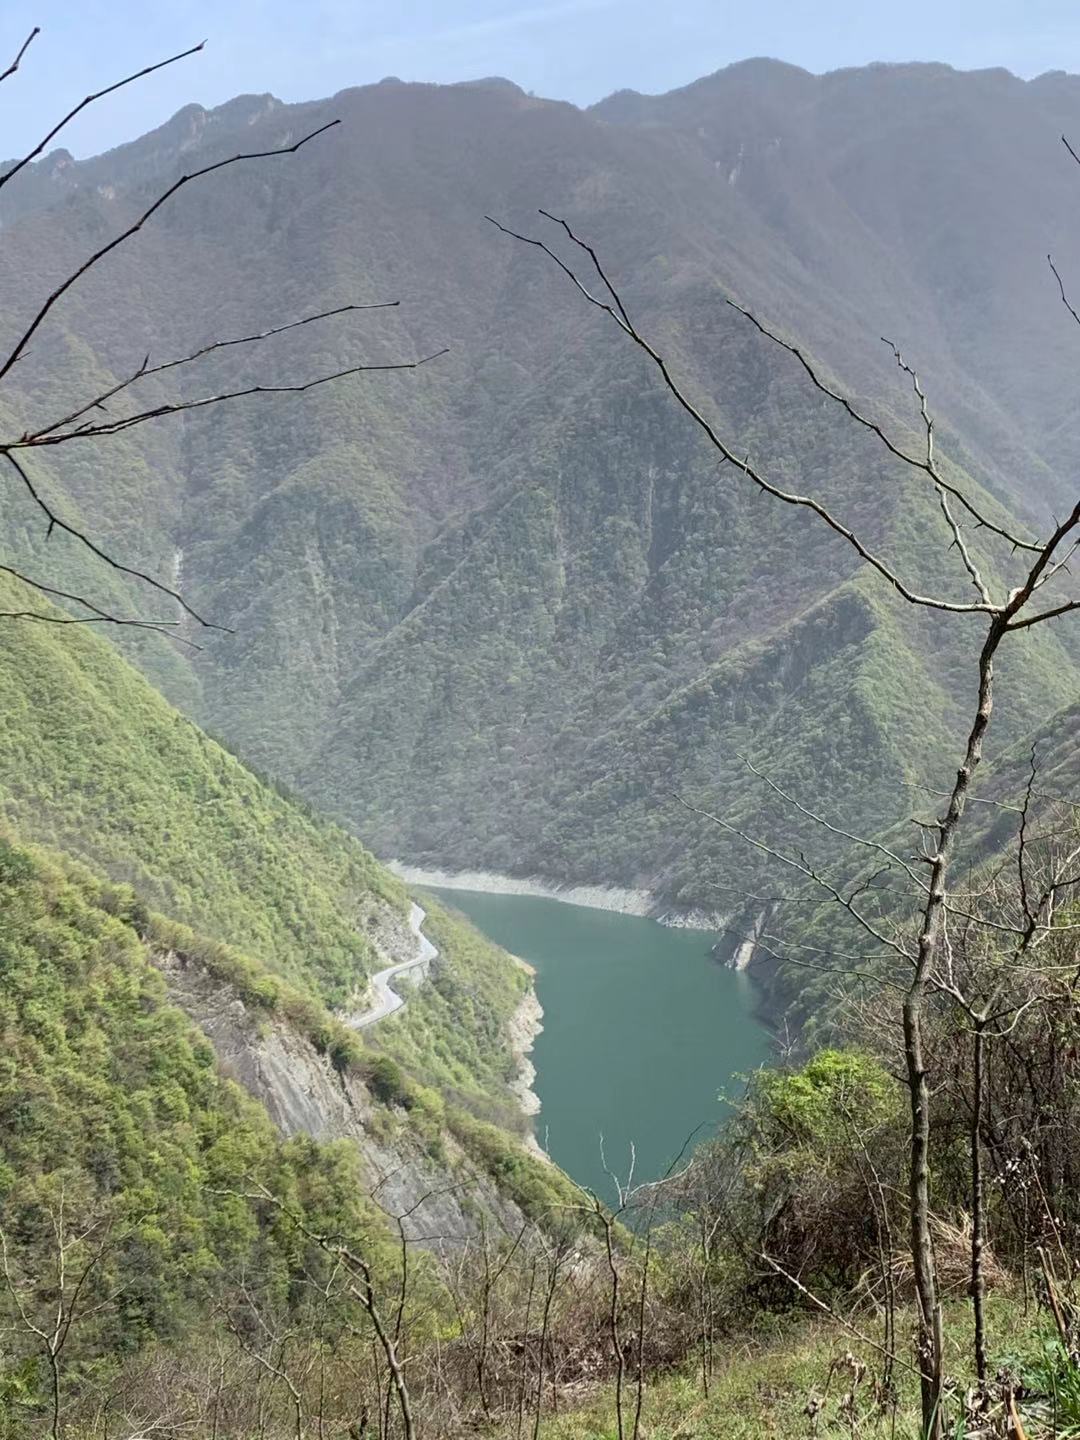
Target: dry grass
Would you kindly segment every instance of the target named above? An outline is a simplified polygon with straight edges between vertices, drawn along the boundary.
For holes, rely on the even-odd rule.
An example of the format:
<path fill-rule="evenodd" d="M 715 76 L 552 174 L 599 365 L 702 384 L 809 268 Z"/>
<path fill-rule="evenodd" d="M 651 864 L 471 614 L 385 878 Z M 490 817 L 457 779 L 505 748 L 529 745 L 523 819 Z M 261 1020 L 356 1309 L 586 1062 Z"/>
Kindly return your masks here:
<path fill-rule="evenodd" d="M 706 1398 L 697 1374 L 687 1373 L 664 1378 L 646 1389 L 640 1440 L 828 1440 L 844 1435 L 850 1440 L 916 1440 L 919 1431 L 917 1377 L 897 1366 L 894 1395 L 882 1389 L 880 1353 L 857 1342 L 838 1324 L 824 1319 L 795 1321 L 717 1356 L 717 1369 Z M 1012 1363 L 1015 1355 L 1032 1351 L 1042 1342 L 1044 1326 L 1033 1313 L 1026 1318 L 1010 1294 L 1000 1291 L 988 1303 L 994 1365 Z M 547 1420 L 541 1428 L 542 1440 L 616 1440 L 612 1395 L 604 1390 L 577 1411 Z M 947 1367 L 955 1377 L 968 1374 L 970 1347 L 969 1307 L 953 1300 L 947 1308 Z M 965 1387 L 958 1384 L 952 1391 L 949 1436 L 964 1440 L 986 1440 L 1006 1433 L 1006 1414 L 1001 1404 L 989 1423 L 973 1424 L 963 1418 Z M 904 1358 L 909 1354 L 913 1318 L 906 1311 L 899 1326 Z M 1043 1440 L 1053 1432 L 1029 1417 L 1025 1420 L 1027 1440 Z M 871 1323 L 862 1322 L 867 1335 L 877 1334 Z"/>

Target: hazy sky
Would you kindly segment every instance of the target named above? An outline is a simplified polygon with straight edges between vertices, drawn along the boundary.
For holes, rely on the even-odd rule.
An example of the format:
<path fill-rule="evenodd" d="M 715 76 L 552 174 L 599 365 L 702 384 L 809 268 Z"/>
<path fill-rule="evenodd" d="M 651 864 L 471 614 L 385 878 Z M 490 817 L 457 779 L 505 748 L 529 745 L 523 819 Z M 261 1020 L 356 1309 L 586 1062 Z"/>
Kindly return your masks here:
<path fill-rule="evenodd" d="M 773 55 L 817 71 L 876 60 L 940 59 L 962 68 L 1001 65 L 1027 77 L 1051 69 L 1080 70 L 1080 4 L 1075 0 L 624 0 L 184 0 L 0 0 L 0 70 L 35 23 L 43 27 L 19 74 L 0 86 L 0 157 L 27 149 L 74 100 L 126 72 L 206 38 L 205 53 L 99 104 L 65 134 L 63 143 L 79 156 L 100 151 L 153 127 L 190 100 L 213 106 L 238 93 L 269 91 L 286 100 L 317 98 L 394 73 L 404 79 L 448 81 L 501 74 L 540 94 L 587 104 L 622 86 L 652 92 L 666 90 L 750 55 Z"/>

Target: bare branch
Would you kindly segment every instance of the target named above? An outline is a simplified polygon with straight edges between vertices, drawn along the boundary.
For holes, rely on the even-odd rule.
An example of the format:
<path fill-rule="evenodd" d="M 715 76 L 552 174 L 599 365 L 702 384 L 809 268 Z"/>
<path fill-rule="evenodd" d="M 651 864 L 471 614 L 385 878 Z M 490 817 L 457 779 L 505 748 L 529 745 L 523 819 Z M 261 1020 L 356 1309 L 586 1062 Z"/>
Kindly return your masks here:
<path fill-rule="evenodd" d="M 1057 282 L 1062 303 L 1069 312 L 1076 323 L 1080 326 L 1080 315 L 1069 300 L 1066 291 L 1062 277 L 1056 266 L 1051 254 L 1047 253 L 1047 262 Z"/>
<path fill-rule="evenodd" d="M 1070 600 L 1052 608 L 1035 614 L 1024 619 L 1011 621 L 1006 628 L 1011 632 L 1026 628 L 1071 612 L 1080 608 L 1080 600 Z"/>
<path fill-rule="evenodd" d="M 771 958 L 780 963 L 844 978 L 854 978 L 891 989 L 901 994 L 905 993 L 906 987 L 884 976 L 852 967 L 850 963 L 851 957 L 839 952 L 819 951 L 823 954 L 830 954 L 845 963 L 830 965 L 791 955 L 789 948 L 792 943 L 783 937 L 766 934 L 759 935 L 755 941 L 755 949 L 760 948 Z M 866 955 L 866 959 L 872 960 L 882 958 L 875 955 Z M 817 947 L 798 946 L 802 948 L 818 951 Z M 783 946 L 782 950 L 774 947 Z"/>
<path fill-rule="evenodd" d="M 191 182 L 235 164 L 253 160 L 294 154 L 303 146 L 338 125 L 340 121 L 335 119 L 305 135 L 293 144 L 262 151 L 237 153 L 182 175 L 149 205 L 130 226 L 95 251 L 54 289 L 40 307 L 0 368 L 0 380 L 6 375 L 24 352 L 27 345 L 56 303 L 73 285 L 106 256 L 135 235 L 166 201 Z"/>
<path fill-rule="evenodd" d="M 44 137 L 36 146 L 4 173 L 0 175 L 0 189 L 27 165 L 45 150 L 47 146 L 79 113 L 98 100 L 146 76 L 200 52 L 206 46 L 204 41 L 184 51 L 135 72 L 95 93 L 88 95 L 71 109 Z M 20 52 L 13 65 L 4 75 L 0 75 L 0 81 L 16 69 L 30 42 L 39 31 L 36 27 Z"/>
<path fill-rule="evenodd" d="M 605 271 L 594 248 L 575 234 L 566 220 L 552 214 L 541 207 L 538 212 L 546 218 L 561 226 L 571 240 L 588 254 L 601 280 L 615 304 L 621 318 L 628 329 L 632 330 L 630 319 L 622 300 Z"/>
<path fill-rule="evenodd" d="M 923 460 L 911 455 L 894 442 L 883 427 L 860 411 L 848 397 L 828 384 L 819 374 L 800 347 L 786 340 L 766 325 L 751 311 L 730 298 L 725 302 L 743 316 L 765 337 L 793 356 L 799 363 L 815 387 L 842 407 L 851 419 L 874 435 L 892 456 L 910 467 L 926 473 L 936 485 L 954 496 L 980 524 L 1019 549 L 1038 550 L 1038 545 L 1022 541 L 984 516 L 960 490 L 944 479 L 934 461 L 932 438 L 933 425 L 926 408 L 925 398 L 914 371 L 903 361 L 897 348 L 890 340 L 883 341 L 892 349 L 898 364 L 913 380 L 917 396 L 920 400 L 928 436 L 927 453 Z"/>
<path fill-rule="evenodd" d="M 1035 592 L 1056 569 L 1053 558 L 1058 546 L 1080 525 L 1080 501 L 1078 501 L 1065 519 L 1059 522 L 1052 534 L 1040 549 L 1023 583 L 1011 592 L 1000 616 L 1003 626 L 1002 632 L 1024 628 L 1080 606 L 1080 601 L 1070 601 L 1052 609 L 1021 620 L 1015 618 Z"/>
<path fill-rule="evenodd" d="M 448 346 L 414 361 L 377 364 L 360 364 L 348 367 L 296 384 L 268 385 L 257 384 L 197 398 L 189 401 L 168 402 L 114 420 L 84 423 L 75 429 L 55 434 L 44 434 L 38 439 L 27 438 L 0 446 L 0 453 L 12 458 L 10 452 L 15 450 L 59 445 L 73 440 L 92 439 L 118 434 L 150 421 L 171 415 L 199 410 L 230 401 L 256 395 L 300 394 L 329 383 L 362 373 L 414 370 L 448 353 Z"/>
<path fill-rule="evenodd" d="M 804 857 L 794 858 L 751 835 L 719 816 L 694 805 L 683 797 L 677 794 L 673 797 L 688 811 L 710 821 L 760 852 L 781 862 L 821 888 L 840 905 L 878 942 L 911 963 L 915 958 L 895 941 L 884 934 L 855 906 L 855 896 L 845 896 L 829 881 L 810 866 Z"/>
<path fill-rule="evenodd" d="M 818 813 L 809 809 L 783 789 L 766 774 L 757 768 L 747 757 L 743 757 L 743 762 L 750 771 L 786 802 L 791 805 L 800 813 L 836 836 L 868 849 L 878 852 L 902 868 L 917 887 L 923 892 L 927 892 L 927 885 L 897 853 L 877 841 L 853 834 L 833 824 Z"/>
<path fill-rule="evenodd" d="M 20 48 L 11 64 L 0 74 L 0 84 L 18 71 L 20 64 L 30 45 L 40 32 L 40 26 L 34 27 Z"/>
<path fill-rule="evenodd" d="M 792 507 L 808 509 L 844 540 L 909 603 L 949 612 L 997 614 L 1000 608 L 984 601 L 969 603 L 950 601 L 915 592 L 849 528 L 814 498 L 784 490 L 770 482 L 750 461 L 749 457 L 736 454 L 702 413 L 689 399 L 674 379 L 665 360 L 637 329 L 626 321 L 620 308 L 597 297 L 545 242 L 520 234 L 487 215 L 488 221 L 507 236 L 540 249 L 553 260 L 588 302 L 608 314 L 625 334 L 647 355 L 658 370 L 666 387 L 723 459 L 739 470 L 763 492 Z M 565 221 L 558 220 L 575 243 L 592 256 L 596 253 L 576 236 Z M 600 278 L 611 294 L 615 294 L 604 270 L 596 262 Z"/>
<path fill-rule="evenodd" d="M 934 422 L 929 412 L 926 396 L 916 371 L 904 358 L 898 346 L 883 336 L 882 341 L 890 347 L 898 367 L 909 376 L 919 406 L 925 434 L 926 448 L 925 457 L 927 472 L 932 478 L 943 516 L 953 536 L 953 542 L 977 591 L 983 599 L 989 602 L 992 597 L 968 549 L 960 528 L 951 511 L 945 483 L 934 465 Z M 980 525 L 984 523 L 978 516 Z"/>
<path fill-rule="evenodd" d="M 1026 857 L 1029 819 L 1033 788 L 1037 774 L 1037 742 L 1032 742 L 1030 754 L 1030 770 L 1020 814 L 1017 854 L 1017 863 L 1020 899 L 1024 916 L 1029 925 L 1035 920 L 1030 904 Z"/>
<path fill-rule="evenodd" d="M 1069 548 L 1064 556 L 1046 569 L 1034 587 L 1035 590 L 1041 589 L 1061 571 L 1068 571 L 1070 563 L 1080 547 L 1080 541 L 1076 541 Z"/>
<path fill-rule="evenodd" d="M 802 1282 L 783 1267 L 764 1251 L 760 1251 L 759 1256 L 773 1271 L 787 1281 L 817 1308 L 822 1311 L 863 1343 L 886 1355 L 895 1363 L 899 1364 L 912 1373 L 921 1375 L 923 1372 L 860 1331 L 849 1321 L 807 1288 Z"/>
<path fill-rule="evenodd" d="M 48 520 L 48 535 L 56 527 L 80 542 L 107 565 L 119 572 L 141 580 L 172 599 L 192 618 L 205 628 L 232 633 L 228 628 L 206 620 L 188 604 L 178 592 L 146 573 L 125 565 L 115 559 L 97 545 L 84 533 L 61 519 L 42 497 L 24 468 L 9 449 L 0 447 L 0 452 L 18 474 L 29 494 Z"/>
<path fill-rule="evenodd" d="M 169 633 L 179 624 L 175 620 L 151 620 L 135 617 L 126 618 L 113 615 L 82 596 L 67 592 L 34 580 L 9 566 L 0 564 L 0 573 L 6 573 L 31 588 L 48 597 L 70 601 L 86 608 L 92 613 L 84 618 L 25 611 L 0 611 L 1 618 L 24 618 L 59 624 L 86 623 L 104 623 L 150 630 L 163 634 L 168 638 L 178 640 L 196 650 L 201 648 L 182 635 Z"/>
<path fill-rule="evenodd" d="M 66 416 L 23 437 L 23 443 L 37 443 L 44 437 L 72 424 L 93 409 L 104 408 L 106 403 L 122 391 L 139 381 L 192 363 L 214 352 L 228 348 L 254 344 L 318 321 L 357 311 L 379 310 L 398 307 L 400 300 L 369 304 L 349 304 L 311 314 L 304 317 L 257 333 L 215 341 L 183 356 L 151 366 L 148 356 L 133 373 Z"/>

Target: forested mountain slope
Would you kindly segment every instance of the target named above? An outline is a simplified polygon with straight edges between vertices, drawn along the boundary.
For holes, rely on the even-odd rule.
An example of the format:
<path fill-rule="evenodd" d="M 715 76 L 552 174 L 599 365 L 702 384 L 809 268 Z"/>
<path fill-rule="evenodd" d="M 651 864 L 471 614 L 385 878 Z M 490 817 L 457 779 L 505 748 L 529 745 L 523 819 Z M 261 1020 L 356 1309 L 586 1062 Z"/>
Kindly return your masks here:
<path fill-rule="evenodd" d="M 499 1076 L 500 1013 L 491 996 L 494 970 L 512 963 L 442 916 L 440 972 L 427 983 L 426 1021 L 408 1029 L 394 1016 L 385 1049 L 351 1043 L 310 992 L 280 984 L 272 971 L 147 911 L 129 887 L 106 883 L 69 859 L 11 842 L 5 829 L 0 836 L 0 1241 L 5 1289 L 5 1337 L 0 1352 L 0 1411 L 5 1435 L 62 1434 L 101 1423 L 142 1434 L 170 1389 L 169 1414 L 219 1412 L 240 1394 L 256 1335 L 270 1335 L 279 1368 L 292 1342 L 327 1346 L 325 1364 L 335 1366 L 334 1408 L 354 1418 L 362 1403 L 341 1392 L 371 1356 L 361 1308 L 327 1329 L 332 1296 L 347 1308 L 351 1292 L 311 1283 L 327 1235 L 345 1236 L 381 1306 L 398 1293 L 405 1244 L 410 1302 L 421 1314 L 450 1302 L 428 1248 L 460 1249 L 478 1234 L 516 1233 L 575 1196 L 564 1176 L 487 1118 L 509 1100 Z M 208 1374 L 217 1366 L 218 1398 L 185 1386 L 184 1374 Z M 482 1029 L 486 1067 L 465 1050 Z M 392 1061 L 396 1038 L 408 1054 L 409 1072 Z M 450 996 L 471 996 L 445 1023 Z M 425 1332 L 409 1310 L 409 1338 Z M 415 1041 L 434 1033 L 438 1054 Z"/>
<path fill-rule="evenodd" d="M 1075 425 L 1069 379 L 1077 338 L 1044 262 L 1050 248 L 1066 276 L 1080 276 L 1080 176 L 1057 137 L 1080 126 L 1080 81 L 919 66 L 877 67 L 819 77 L 763 60 L 733 67 L 665 97 L 615 96 L 587 113 L 494 83 L 440 88 L 387 82 L 301 107 L 246 96 L 210 113 L 191 106 L 154 134 L 87 163 L 53 154 L 4 192 L 0 307 L 12 331 L 46 285 L 186 166 L 291 140 L 337 115 L 343 124 L 292 159 L 257 162 L 191 191 L 78 288 L 12 379 L 5 420 L 21 428 L 153 358 L 348 302 L 402 299 L 400 308 L 308 327 L 247 353 L 228 352 L 182 380 L 188 397 L 218 385 L 305 378 L 352 364 L 452 353 L 414 372 L 362 376 L 298 397 L 251 401 L 41 458 L 34 471 L 55 501 L 123 554 L 167 577 L 235 635 L 199 634 L 200 654 L 143 638 L 131 654 L 170 697 L 249 760 L 299 788 L 385 855 L 647 886 L 709 904 L 751 878 L 748 857 L 672 801 L 674 790 L 766 829 L 776 808 L 741 763 L 747 753 L 790 788 L 866 827 L 893 820 L 908 802 L 899 780 L 941 765 L 970 689 L 965 621 L 910 620 L 824 531 L 761 500 L 720 470 L 643 364 L 542 258 L 485 225 L 486 212 L 535 231 L 539 204 L 565 215 L 600 248 L 636 320 L 656 338 L 688 387 L 763 469 L 836 505 L 914 581 L 942 580 L 948 536 L 932 497 L 806 383 L 797 366 L 722 302 L 737 297 L 794 338 L 913 447 L 915 409 L 881 334 L 918 362 L 939 422 L 938 445 L 959 484 L 1034 524 L 1069 491 Z M 1000 744 L 1013 740 L 1077 694 L 1076 638 L 1067 629 L 1032 640 L 1002 679 Z M 68 541 L 43 541 L 31 508 L 12 489 L 4 511 L 5 542 L 51 573 L 87 574 Z M 989 573 L 1005 577 L 1010 558 L 980 536 L 972 542 Z M 142 387 L 149 402 L 178 392 L 155 379 Z"/>
<path fill-rule="evenodd" d="M 121 1011 L 144 991 L 155 1009 L 164 995 L 155 968 L 165 973 L 169 1000 L 188 1012 L 188 1030 L 228 1037 L 222 1064 L 295 1133 L 357 1138 L 370 1173 L 372 1146 L 387 1169 L 455 1142 L 499 1147 L 509 1169 L 530 1170 L 520 1143 L 527 1127 L 512 1089 L 518 1068 L 510 1025 L 529 984 L 520 965 L 430 901 L 426 924 L 440 958 L 402 1011 L 360 1035 L 343 1018 L 362 1006 L 373 971 L 413 955 L 406 891 L 351 836 L 262 782 L 173 708 L 99 636 L 81 628 L 7 620 L 0 628 L 4 744 L 0 749 L 0 833 L 12 888 L 0 912 L 0 950 L 6 989 L 40 1003 L 8 1016 L 9 1040 L 16 1049 L 32 1034 L 58 1055 L 72 1032 L 68 1011 L 96 1032 L 125 1024 Z M 320 1088 L 338 1097 L 351 1076 L 356 1096 L 348 1126 L 318 1098 Z M 283 1066 L 259 1059 L 268 1035 L 292 1058 Z M 15 582 L 4 579 L 0 604 L 13 609 L 26 599 Z M 48 844 L 50 851 L 24 850 L 30 841 Z"/>

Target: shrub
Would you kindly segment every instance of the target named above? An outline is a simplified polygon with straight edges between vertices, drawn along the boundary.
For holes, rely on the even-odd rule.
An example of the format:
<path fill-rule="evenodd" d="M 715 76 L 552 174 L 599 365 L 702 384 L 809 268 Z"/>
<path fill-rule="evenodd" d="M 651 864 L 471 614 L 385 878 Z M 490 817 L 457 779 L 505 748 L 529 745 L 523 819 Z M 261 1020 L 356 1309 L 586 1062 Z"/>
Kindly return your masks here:
<path fill-rule="evenodd" d="M 379 1055 L 367 1060 L 362 1066 L 361 1072 L 365 1082 L 375 1098 L 385 1104 L 395 1104 L 407 1109 L 411 1108 L 414 1098 L 411 1086 L 397 1062 L 385 1055 Z"/>
<path fill-rule="evenodd" d="M 905 1136 L 903 1095 L 898 1085 L 875 1059 L 856 1053 L 825 1049 L 796 1071 L 764 1070 L 755 1074 L 729 1138 L 743 1171 L 744 1200 L 754 1219 L 761 1245 L 784 1267 L 826 1286 L 852 1284 L 878 1257 L 885 1207 L 895 1204 L 894 1180 L 899 1174 Z"/>

